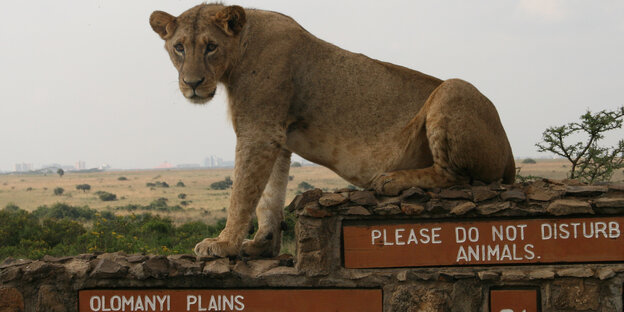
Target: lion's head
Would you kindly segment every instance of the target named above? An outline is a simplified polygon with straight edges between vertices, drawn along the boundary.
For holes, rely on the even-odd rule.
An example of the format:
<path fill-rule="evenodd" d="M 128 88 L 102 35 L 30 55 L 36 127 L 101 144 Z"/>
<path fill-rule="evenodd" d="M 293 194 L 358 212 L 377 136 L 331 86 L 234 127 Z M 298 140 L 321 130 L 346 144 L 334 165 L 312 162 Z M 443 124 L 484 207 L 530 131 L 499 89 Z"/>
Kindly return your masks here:
<path fill-rule="evenodd" d="M 179 16 L 175 17 L 163 11 L 154 11 L 150 17 L 150 24 L 152 28 L 165 42 L 165 47 L 168 52 L 173 63 L 179 73 L 179 87 L 184 96 L 192 102 L 198 104 L 203 104 L 209 101 L 215 95 L 217 84 L 229 70 L 233 61 L 238 53 L 238 36 L 246 22 L 245 10 L 239 6 L 228 6 L 203 4 L 190 9 Z"/>

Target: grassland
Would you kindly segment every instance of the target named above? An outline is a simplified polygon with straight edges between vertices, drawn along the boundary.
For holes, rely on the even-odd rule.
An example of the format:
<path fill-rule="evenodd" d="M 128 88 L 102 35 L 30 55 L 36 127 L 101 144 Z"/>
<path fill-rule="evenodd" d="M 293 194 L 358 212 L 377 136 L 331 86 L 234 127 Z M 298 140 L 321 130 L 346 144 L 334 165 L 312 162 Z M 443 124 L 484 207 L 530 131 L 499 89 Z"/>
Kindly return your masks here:
<path fill-rule="evenodd" d="M 159 214 L 169 217 L 178 224 L 193 221 L 202 220 L 208 223 L 226 216 L 226 207 L 228 207 L 230 190 L 210 190 L 211 184 L 233 174 L 232 169 L 206 169 L 184 170 L 164 169 L 157 170 L 113 171 L 90 173 L 67 173 L 62 177 L 55 175 L 0 175 L 0 209 L 11 202 L 23 209 L 31 211 L 42 205 L 51 205 L 58 202 L 62 202 L 75 206 L 87 206 L 99 210 L 112 210 L 116 207 L 132 204 L 146 205 L 158 198 L 166 198 L 169 206 L 179 205 L 183 201 L 188 202 L 183 211 L 173 212 L 159 212 Z M 318 166 L 307 166 L 305 167 L 291 168 L 290 174 L 293 178 L 289 182 L 286 200 L 288 204 L 300 190 L 297 186 L 304 181 L 316 187 L 329 190 L 347 187 L 350 184 L 328 169 Z M 537 160 L 537 164 L 523 164 L 519 159 L 516 164 L 520 168 L 520 174 L 525 176 L 529 175 L 559 179 L 565 178 L 570 166 L 566 160 Z M 106 191 L 117 195 L 117 201 L 101 201 L 96 195 L 96 191 Z M 76 189 L 77 184 L 90 184 L 91 191 L 84 192 Z M 624 175 L 620 169 L 613 177 L 612 181 L 624 181 Z M 147 183 L 166 182 L 170 187 L 148 187 Z M 53 189 L 57 187 L 61 187 L 66 191 L 61 195 L 53 195 Z M 186 194 L 186 199 L 179 199 L 178 194 Z M 128 211 L 114 211 L 118 214 L 132 213 Z M 175 186 L 181 181 L 186 186 L 182 187 Z M 124 176 L 127 180 L 118 180 Z"/>
<path fill-rule="evenodd" d="M 113 171 L 89 173 L 77 173 L 67 172 L 62 178 L 55 174 L 41 175 L 20 174 L 0 175 L 0 210 L 10 202 L 30 212 L 41 206 L 61 202 L 76 206 L 86 206 L 99 210 L 113 210 L 117 207 L 129 205 L 146 205 L 159 198 L 166 198 L 169 206 L 181 205 L 185 210 L 181 212 L 158 212 L 158 214 L 172 218 L 176 223 L 203 220 L 209 223 L 225 216 L 231 190 L 210 190 L 211 184 L 233 175 L 232 169 L 204 169 L 184 170 L 165 169 L 155 170 Z M 326 168 L 315 166 L 291 168 L 292 180 L 288 183 L 287 204 L 291 201 L 299 190 L 297 186 L 304 181 L 316 187 L 330 190 L 347 187 L 348 183 Z M 105 191 L 117 195 L 117 201 L 101 201 L 96 194 L 97 191 Z M 147 183 L 166 182 L 170 187 L 148 187 Z M 84 192 L 75 188 L 80 184 L 90 184 L 91 190 Z M 61 186 L 64 190 L 63 195 L 54 195 L 53 189 Z M 117 214 L 129 214 L 129 211 L 117 210 Z M 186 194 L 186 198 L 180 199 L 178 194 Z M 185 187 L 175 186 L 181 181 Z M 180 204 L 184 201 L 188 202 L 185 207 Z"/>

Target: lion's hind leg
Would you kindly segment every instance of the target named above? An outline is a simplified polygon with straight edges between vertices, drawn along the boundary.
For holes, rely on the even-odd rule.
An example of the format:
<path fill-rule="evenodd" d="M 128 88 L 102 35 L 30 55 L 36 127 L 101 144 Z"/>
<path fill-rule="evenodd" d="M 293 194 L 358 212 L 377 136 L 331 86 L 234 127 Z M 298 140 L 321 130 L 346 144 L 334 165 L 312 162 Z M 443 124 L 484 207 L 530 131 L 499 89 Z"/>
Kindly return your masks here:
<path fill-rule="evenodd" d="M 434 164 L 427 167 L 401 170 L 391 170 L 375 178 L 372 185 L 376 192 L 386 195 L 397 195 L 400 191 L 414 186 L 424 188 L 447 187 L 453 185 L 468 183 L 472 180 L 491 182 L 502 178 L 511 156 L 511 150 L 497 113 L 490 101 L 471 85 L 464 81 L 455 79 L 446 81 L 433 92 L 413 122 L 414 129 L 408 129 L 415 140 L 424 130 Z"/>

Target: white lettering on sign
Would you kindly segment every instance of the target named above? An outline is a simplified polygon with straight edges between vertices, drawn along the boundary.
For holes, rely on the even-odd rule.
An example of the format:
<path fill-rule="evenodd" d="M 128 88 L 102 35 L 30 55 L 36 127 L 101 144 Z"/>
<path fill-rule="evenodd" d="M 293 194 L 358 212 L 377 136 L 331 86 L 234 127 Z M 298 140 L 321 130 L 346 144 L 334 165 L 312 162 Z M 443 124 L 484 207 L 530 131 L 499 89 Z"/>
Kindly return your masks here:
<path fill-rule="evenodd" d="M 614 221 L 608 222 L 584 222 L 580 223 L 576 222 L 566 223 L 545 223 L 541 225 L 541 236 L 542 240 L 572 239 L 576 239 L 580 237 L 589 238 L 605 238 L 616 239 L 620 237 L 621 233 L 619 223 Z"/>
<path fill-rule="evenodd" d="M 378 245 L 388 246 L 399 245 L 397 246 L 406 245 L 429 244 L 441 244 L 440 234 L 441 228 L 439 227 L 433 227 L 431 228 L 419 228 L 421 229 L 413 228 L 408 229 L 402 228 L 398 228 L 393 230 L 381 229 L 382 230 L 375 229 L 371 231 L 371 245 Z"/>
<path fill-rule="evenodd" d="M 190 311 L 197 308 L 197 311 L 243 311 L 245 307 L 243 301 L 245 296 L 239 295 L 232 295 L 228 296 L 224 295 L 211 295 L 208 299 L 201 295 L 187 295 L 186 311 Z"/>
<path fill-rule="evenodd" d="M 524 262 L 543 259 L 535 250 L 541 250 L 540 241 L 555 240 L 596 239 L 617 239 L 623 237 L 621 225 L 618 221 L 583 219 L 569 220 L 540 220 L 539 222 L 521 221 L 516 224 L 512 224 L 508 221 L 502 221 L 500 225 L 492 221 L 486 226 L 479 227 L 478 223 L 460 225 L 451 223 L 377 227 L 370 230 L 370 243 L 375 246 L 392 248 L 401 247 L 425 247 L 432 244 L 448 244 L 455 254 L 455 262 L 460 263 Z"/>
<path fill-rule="evenodd" d="M 124 311 L 132 312 L 137 311 L 163 311 L 171 311 L 171 300 L 170 295 L 133 296 L 115 295 L 110 297 L 104 296 L 92 296 L 89 301 L 89 306 L 91 310 L 95 312 Z"/>
<path fill-rule="evenodd" d="M 468 262 L 481 261 L 512 261 L 531 260 L 535 258 L 534 247 L 532 244 L 526 244 L 520 247 L 515 244 L 497 244 L 495 245 L 482 245 L 466 246 L 460 245 L 457 254 L 456 262 L 464 261 Z"/>

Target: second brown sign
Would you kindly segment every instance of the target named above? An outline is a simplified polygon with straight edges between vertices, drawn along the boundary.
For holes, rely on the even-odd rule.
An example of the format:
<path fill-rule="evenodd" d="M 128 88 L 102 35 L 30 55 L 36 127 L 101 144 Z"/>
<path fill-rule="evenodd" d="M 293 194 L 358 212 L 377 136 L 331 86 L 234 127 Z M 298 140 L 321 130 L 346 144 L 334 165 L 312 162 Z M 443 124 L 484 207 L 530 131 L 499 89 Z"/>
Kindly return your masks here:
<path fill-rule="evenodd" d="M 364 225 L 343 225 L 344 253 L 345 268 L 370 268 L 496 264 L 624 261 L 624 242 L 623 238 L 624 216 L 613 217 L 505 220 L 491 221 L 429 222 Z"/>

